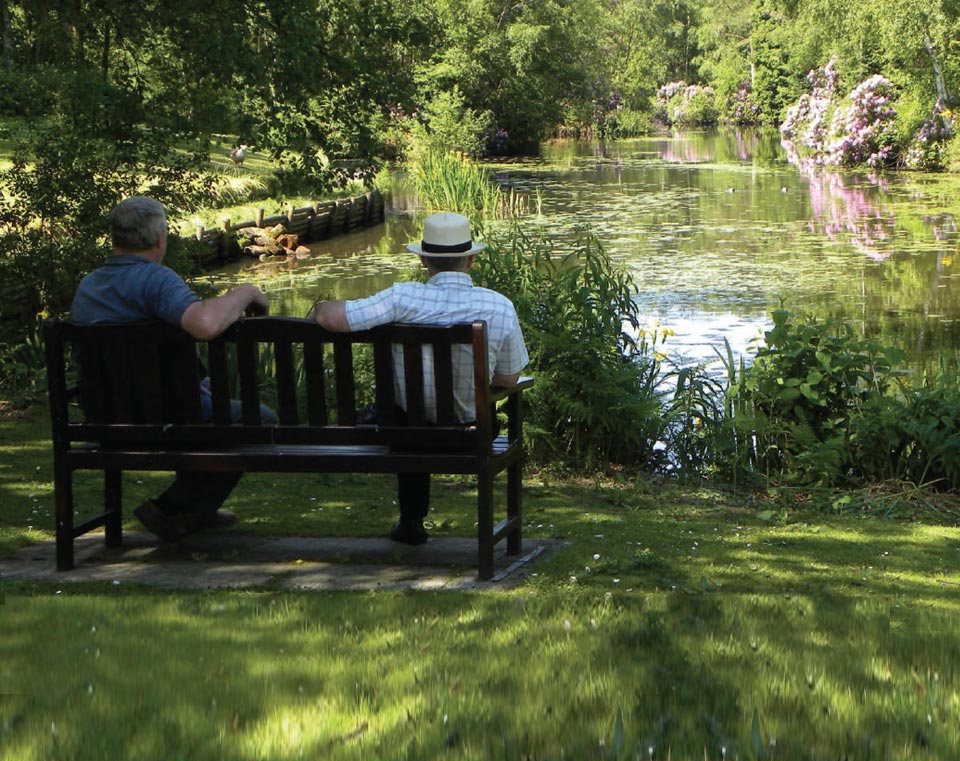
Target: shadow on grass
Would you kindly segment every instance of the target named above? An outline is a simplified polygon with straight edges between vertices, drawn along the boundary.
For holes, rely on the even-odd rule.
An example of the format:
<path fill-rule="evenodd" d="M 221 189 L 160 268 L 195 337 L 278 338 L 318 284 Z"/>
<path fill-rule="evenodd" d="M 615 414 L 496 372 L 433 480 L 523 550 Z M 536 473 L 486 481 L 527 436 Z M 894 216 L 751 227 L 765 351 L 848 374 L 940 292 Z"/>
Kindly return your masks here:
<path fill-rule="evenodd" d="M 542 758 L 607 758 L 599 742 L 609 736 L 617 709 L 622 710 L 627 745 L 646 756 L 685 758 L 756 758 L 752 718 L 757 715 L 764 750 L 775 740 L 778 758 L 884 757 L 863 755 L 864 747 L 889 748 L 897 758 L 940 758 L 960 741 L 952 716 L 957 687 L 955 616 L 913 604 L 802 596 L 667 593 L 597 596 L 584 592 L 540 594 L 272 594 L 266 593 L 152 594 L 110 590 L 8 593 L 5 618 L 16 626 L 0 646 L 17 719 L 0 733 L 0 749 L 17 758 L 111 757 L 270 758 Z"/>
<path fill-rule="evenodd" d="M 410 759 L 633 758 L 952 759 L 960 742 L 956 713 L 960 700 L 959 534 L 955 527 L 817 515 L 783 525 L 763 521 L 722 495 L 705 500 L 666 486 L 641 509 L 625 508 L 593 485 L 545 484 L 532 476 L 525 493 L 525 533 L 568 538 L 572 547 L 541 564 L 519 589 L 503 593 L 396 593 L 161 592 L 114 586 L 4 584 L 0 616 L 0 757 L 13 759 L 120 758 L 357 758 Z M 392 477 L 246 476 L 230 502 L 251 532 L 356 536 L 380 534 L 395 515 Z M 0 548 L 27 539 L 22 524 L 34 504 L 51 511 L 49 447 L 40 427 L 18 426 L 0 444 Z M 460 479 L 438 479 L 432 519 L 450 535 L 472 535 L 475 504 L 470 484 Z M 168 477 L 131 473 L 125 482 L 128 505 L 163 488 Z M 77 487 L 84 504 L 99 503 L 99 483 L 95 475 Z M 618 710 L 623 718 L 623 734 L 613 731 Z"/>

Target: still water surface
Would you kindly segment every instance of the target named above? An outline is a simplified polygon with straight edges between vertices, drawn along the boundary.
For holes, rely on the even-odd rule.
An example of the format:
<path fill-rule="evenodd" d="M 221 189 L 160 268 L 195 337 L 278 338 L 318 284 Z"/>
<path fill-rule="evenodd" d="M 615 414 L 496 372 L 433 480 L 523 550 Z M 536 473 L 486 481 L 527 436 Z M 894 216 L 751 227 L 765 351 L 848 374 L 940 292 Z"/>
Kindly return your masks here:
<path fill-rule="evenodd" d="M 629 267 L 637 286 L 637 300 L 644 318 L 677 331 L 665 347 L 677 364 L 714 360 L 725 339 L 749 358 L 748 343 L 770 325 L 770 312 L 783 302 L 789 309 L 846 318 L 861 334 L 906 348 L 914 364 L 926 364 L 960 346 L 960 306 L 957 207 L 958 178 L 936 175 L 801 170 L 788 163 L 775 132 L 722 131 L 678 134 L 602 143 L 565 141 L 544 143 L 538 157 L 490 166 L 499 184 L 530 195 L 530 210 L 522 223 L 542 227 L 558 238 L 574 235 L 574 227 L 587 224 L 611 254 Z M 395 207 L 383 225 L 313 245 L 311 258 L 286 265 L 247 264 L 236 277 L 257 279 L 270 293 L 275 314 L 303 314 L 317 297 L 353 298 L 389 285 L 412 261 L 401 245 L 417 236 L 414 217 Z M 398 197 L 397 208 L 408 202 Z"/>

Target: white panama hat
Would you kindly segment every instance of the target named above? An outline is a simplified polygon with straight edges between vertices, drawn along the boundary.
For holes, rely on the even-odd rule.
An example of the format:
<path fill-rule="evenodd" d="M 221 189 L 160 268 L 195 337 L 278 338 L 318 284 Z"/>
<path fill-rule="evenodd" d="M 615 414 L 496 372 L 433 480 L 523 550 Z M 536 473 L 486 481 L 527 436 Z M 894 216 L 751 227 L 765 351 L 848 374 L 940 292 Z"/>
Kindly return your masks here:
<path fill-rule="evenodd" d="M 421 242 L 405 245 L 408 250 L 418 255 L 430 257 L 461 257 L 471 255 L 486 248 L 486 244 L 474 243 L 471 236 L 469 220 L 462 215 L 450 212 L 439 212 L 426 218 Z"/>

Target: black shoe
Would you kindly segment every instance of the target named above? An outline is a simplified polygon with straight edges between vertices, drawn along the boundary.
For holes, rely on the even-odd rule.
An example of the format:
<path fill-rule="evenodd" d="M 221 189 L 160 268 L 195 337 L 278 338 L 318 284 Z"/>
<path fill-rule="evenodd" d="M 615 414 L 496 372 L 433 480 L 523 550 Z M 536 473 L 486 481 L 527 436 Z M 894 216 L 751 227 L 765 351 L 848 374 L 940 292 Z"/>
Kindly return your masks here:
<path fill-rule="evenodd" d="M 426 542 L 428 538 L 427 533 L 423 526 L 421 521 L 410 522 L 400 521 L 394 525 L 389 534 L 389 538 L 394 541 L 410 545 L 420 545 Z"/>
<path fill-rule="evenodd" d="M 190 532 L 219 529 L 229 527 L 237 523 L 237 517 L 233 512 L 222 509 L 214 512 L 196 513 L 190 513 L 182 515 L 182 521 L 187 531 Z"/>
<path fill-rule="evenodd" d="M 187 529 L 179 515 L 174 515 L 163 512 L 153 500 L 148 499 L 134 510 L 134 514 L 144 526 L 148 530 L 165 542 L 175 542 L 183 538 L 188 533 Z"/>

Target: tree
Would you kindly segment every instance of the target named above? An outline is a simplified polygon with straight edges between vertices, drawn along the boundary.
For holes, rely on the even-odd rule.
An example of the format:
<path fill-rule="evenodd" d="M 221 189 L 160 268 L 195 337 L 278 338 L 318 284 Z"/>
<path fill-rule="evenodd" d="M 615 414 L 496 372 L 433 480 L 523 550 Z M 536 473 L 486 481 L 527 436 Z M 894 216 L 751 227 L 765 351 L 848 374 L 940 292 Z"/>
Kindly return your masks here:
<path fill-rule="evenodd" d="M 470 108 L 478 112 L 490 111 L 499 128 L 507 131 L 514 147 L 528 147 L 546 136 L 562 119 L 565 103 L 572 99 L 589 97 L 596 25 L 588 23 L 596 9 L 596 0 L 583 0 L 574 3 L 557 0 L 506 2 L 502 0 L 435 0 L 433 27 L 436 37 L 431 56 L 418 66 L 419 100 L 429 103 L 438 92 L 451 91 L 456 84 Z"/>

